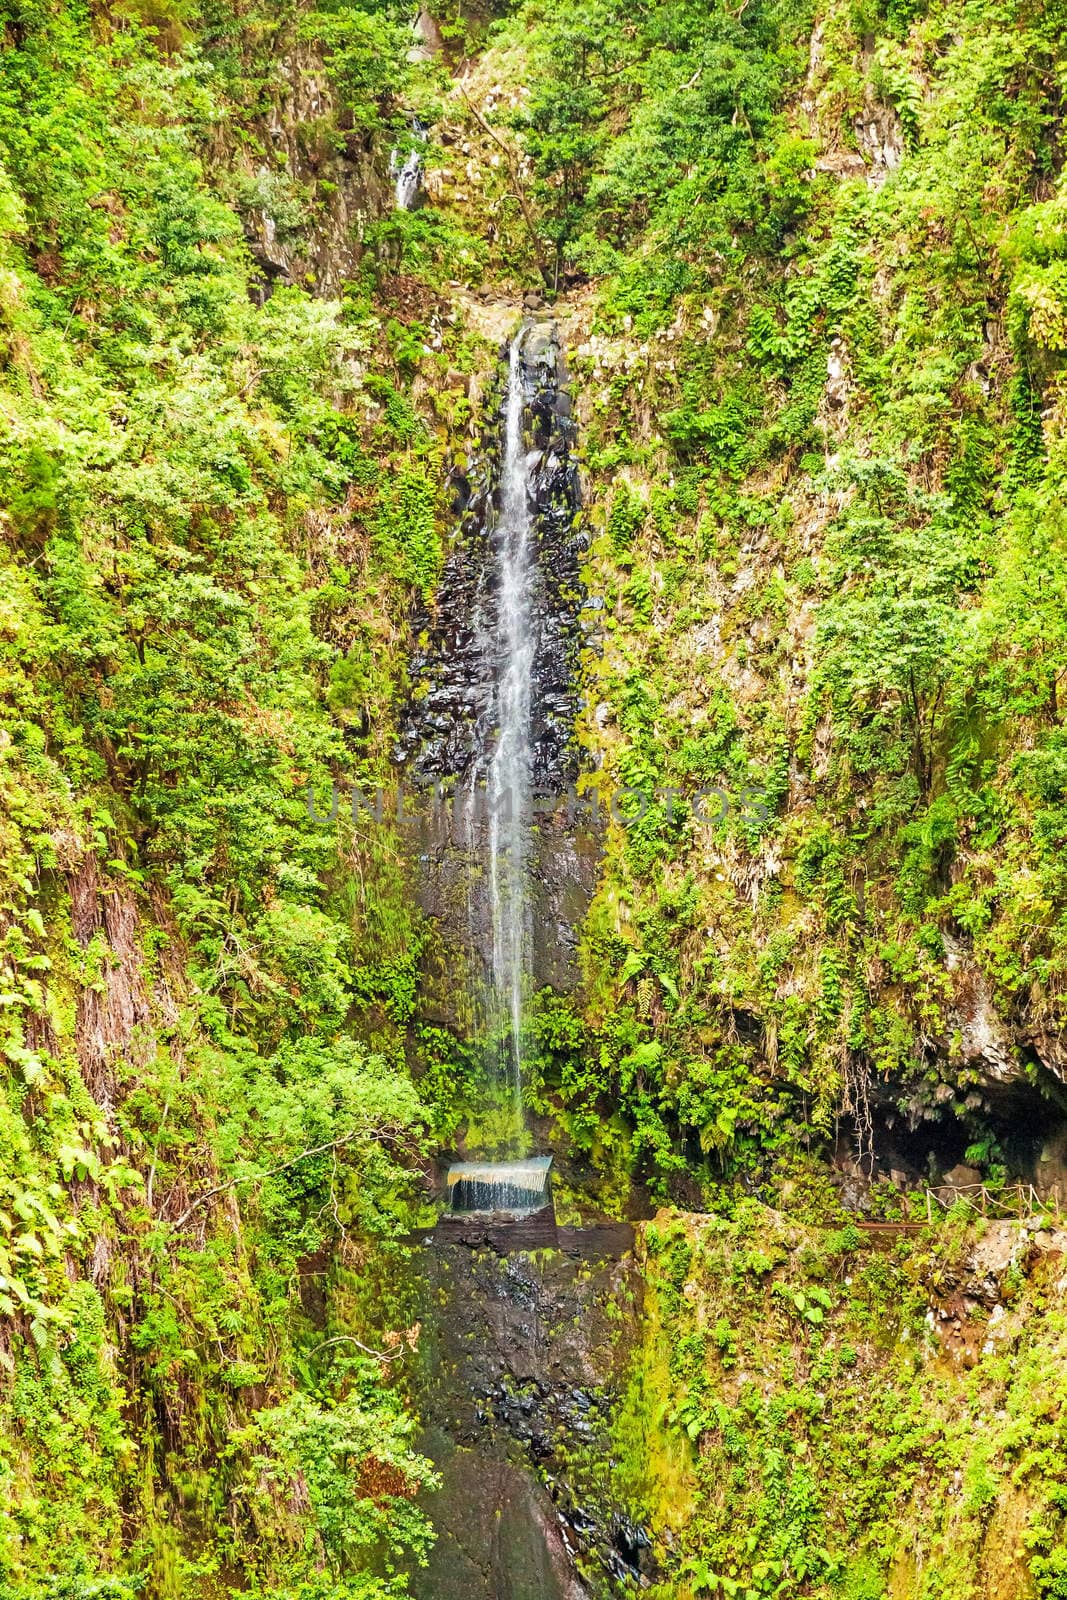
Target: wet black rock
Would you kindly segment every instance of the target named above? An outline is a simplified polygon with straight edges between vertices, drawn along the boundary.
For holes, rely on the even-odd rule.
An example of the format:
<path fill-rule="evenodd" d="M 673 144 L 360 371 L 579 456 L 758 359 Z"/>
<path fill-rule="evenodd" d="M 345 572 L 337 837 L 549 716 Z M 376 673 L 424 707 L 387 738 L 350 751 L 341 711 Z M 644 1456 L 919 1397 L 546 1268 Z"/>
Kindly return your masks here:
<path fill-rule="evenodd" d="M 453 515 L 460 516 L 465 512 L 471 503 L 473 491 L 469 480 L 463 473 L 453 472 L 450 481 L 452 492 L 451 508 Z"/>
<path fill-rule="evenodd" d="M 496 733 L 492 712 L 493 686 L 498 679 L 497 583 L 494 542 L 499 490 L 500 427 L 489 427 L 482 457 L 467 473 L 452 476 L 453 504 L 460 521 L 432 608 L 415 619 L 416 631 L 430 642 L 411 662 L 412 694 L 402 717 L 395 758 L 414 775 L 461 778 L 486 770 Z M 578 525 L 581 501 L 578 471 L 572 452 L 576 437 L 560 347 L 552 323 L 532 322 L 525 339 L 523 373 L 528 395 L 523 422 L 530 450 L 530 498 L 535 514 L 537 639 L 534 658 L 531 718 L 535 786 L 559 794 L 577 775 L 578 762 L 573 736 L 576 666 L 583 642 L 581 564 L 589 540 Z M 501 411 L 505 400 L 501 391 L 494 405 Z"/>
<path fill-rule="evenodd" d="M 455 1507 L 451 1484 L 427 1506 L 447 1534 L 424 1582 L 415 1583 L 419 1600 L 498 1600 L 507 1593 L 508 1574 L 496 1567 L 484 1583 L 466 1568 L 465 1588 L 451 1588 L 454 1536 L 468 1549 L 494 1545 L 488 1531 L 509 1509 L 521 1480 L 524 1524 L 538 1531 L 540 1556 L 525 1548 L 522 1556 L 544 1585 L 535 1596 L 599 1600 L 647 1587 L 656 1570 L 648 1532 L 606 1491 L 602 1464 L 636 1326 L 629 1313 L 640 1290 L 630 1257 L 590 1256 L 581 1267 L 556 1252 L 503 1254 L 436 1245 L 427 1263 L 431 1293 L 422 1324 L 434 1354 L 422 1397 L 422 1410 L 434 1437 L 467 1461 L 464 1489 L 474 1479 L 486 1486 L 477 1499 Z M 507 1536 L 514 1564 L 518 1529 Z"/>

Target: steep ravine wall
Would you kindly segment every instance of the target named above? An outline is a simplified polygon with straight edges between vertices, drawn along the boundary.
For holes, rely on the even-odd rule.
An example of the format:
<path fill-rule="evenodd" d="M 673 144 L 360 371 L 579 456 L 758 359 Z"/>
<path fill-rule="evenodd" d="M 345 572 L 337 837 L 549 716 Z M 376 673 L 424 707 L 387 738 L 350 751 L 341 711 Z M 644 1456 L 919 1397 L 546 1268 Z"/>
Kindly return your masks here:
<path fill-rule="evenodd" d="M 1067 1234 L 1052 1223 L 958 1225 L 924 1236 L 811 1226 L 752 1203 L 728 1220 L 664 1212 L 638 1229 L 638 1262 L 645 1293 L 641 1340 L 611 1444 L 617 1475 L 675 1575 L 664 1595 L 830 1593 L 880 1600 L 992 1600 L 1057 1593 L 1063 1546 L 1060 1536 Z"/>
<path fill-rule="evenodd" d="M 644 829 L 608 828 L 581 954 L 584 988 L 543 1027 L 539 1110 L 574 1192 L 626 1207 L 635 1173 L 690 1201 L 638 1230 L 646 1309 L 628 1362 L 596 1348 L 618 1394 L 585 1452 L 578 1400 L 558 1438 L 591 1497 L 650 1527 L 664 1595 L 848 1595 L 853 1600 L 1056 1600 L 1064 1585 L 1063 1240 L 1057 1227 L 941 1222 L 935 1236 L 866 1236 L 855 1218 L 903 1210 L 899 1191 L 968 1154 L 995 1186 L 1006 1166 L 1055 1183 L 1060 1152 L 1049 1125 L 1060 1068 L 1058 658 L 1050 659 L 1059 534 L 1013 483 L 1058 499 L 1057 156 L 1043 96 L 1060 47 L 1031 14 L 898 14 L 875 52 L 865 18 L 831 6 L 804 35 L 800 77 L 784 98 L 785 145 L 761 151 L 745 183 L 771 172 L 773 245 L 754 245 L 744 207 L 684 253 L 690 288 L 635 251 L 628 281 L 587 285 L 559 310 L 587 464 L 589 586 L 604 646 L 585 661 L 579 743 L 611 783 L 766 785 L 773 820 L 700 832 L 654 808 Z M 413 616 L 436 589 L 449 456 L 469 456 L 481 387 L 533 271 L 521 206 L 534 176 L 451 97 L 430 198 L 455 235 L 417 215 L 368 263 L 360 214 L 387 199 L 385 149 L 371 154 L 324 91 L 317 58 L 286 57 L 275 125 L 300 189 L 322 174 L 320 241 L 287 183 L 258 198 L 259 153 L 235 189 L 186 158 L 215 114 L 173 46 L 59 5 L 4 21 L 3 304 L 6 508 L 2 534 L 3 1250 L 3 1581 L 17 1597 L 308 1591 L 343 1573 L 372 1595 L 391 1530 L 408 1528 L 421 1470 L 385 1379 L 420 1332 L 399 1320 L 353 1347 L 338 1279 L 392 1259 L 375 1234 L 411 1226 L 412 1171 L 458 1134 L 450 995 L 417 988 L 426 928 L 396 839 L 309 820 L 303 785 L 388 774 Z M 916 746 L 905 688 L 884 685 L 902 638 L 876 632 L 917 572 L 939 578 L 922 611 L 943 625 Z M 510 1357 L 489 1341 L 492 1371 L 465 1378 L 457 1405 L 486 1388 L 502 1478 L 555 1405 L 536 1351 L 524 1368 L 547 1393 L 497 1393 Z M 536 44 L 523 27 L 463 79 L 482 116 L 520 105 Z M 522 1318 L 560 1266 L 463 1260 L 455 1279 L 493 1315 L 502 1276 Z M 596 1330 L 626 1298 L 608 1273 L 561 1313 Z M 551 1586 L 563 1525 L 524 1477 L 522 1526 L 543 1525 Z M 859 597 L 874 656 L 835 655 Z M 679 104 L 722 80 L 680 52 Z M 595 1561 L 631 1532 L 584 1510 Z M 749 119 L 712 101 L 698 121 L 742 141 Z M 855 1149 L 869 1112 L 879 1124 L 877 1186 Z M 302 293 L 307 276 L 327 296 L 368 268 L 343 313 Z M 977 705 L 937 674 L 960 663 L 983 688 Z M 740 50 L 759 7 L 725 19 Z M 645 93 L 634 65 L 608 82 Z M 484 261 L 514 281 L 480 286 Z"/>

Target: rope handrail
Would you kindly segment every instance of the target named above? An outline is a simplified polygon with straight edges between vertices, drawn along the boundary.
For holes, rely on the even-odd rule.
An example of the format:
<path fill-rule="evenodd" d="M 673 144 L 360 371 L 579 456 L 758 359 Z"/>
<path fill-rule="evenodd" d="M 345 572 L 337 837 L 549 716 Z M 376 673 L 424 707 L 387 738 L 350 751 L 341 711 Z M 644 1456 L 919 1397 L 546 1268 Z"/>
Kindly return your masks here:
<path fill-rule="evenodd" d="M 963 1205 L 977 1216 L 992 1220 L 1026 1221 L 1040 1218 L 1049 1226 L 1058 1228 L 1064 1224 L 1064 1197 L 1059 1184 L 1042 1193 L 1033 1183 L 1019 1182 L 999 1187 L 985 1183 L 965 1184 L 946 1183 L 896 1194 L 902 1210 L 897 1216 L 857 1218 L 857 1226 L 869 1232 L 916 1232 L 941 1220 L 958 1205 Z"/>
<path fill-rule="evenodd" d="M 968 1206 L 979 1215 L 1000 1220 L 1025 1220 L 1037 1216 L 1054 1218 L 1058 1224 L 1062 1216 L 1062 1199 L 1059 1184 L 1054 1185 L 1047 1194 L 1040 1193 L 1033 1183 L 1020 1182 L 1003 1186 L 992 1186 L 986 1183 L 961 1184 L 946 1182 L 923 1190 L 927 1220 L 934 1221 L 934 1205 L 945 1212 L 960 1204 Z M 906 1209 L 911 1209 L 906 1200 Z"/>

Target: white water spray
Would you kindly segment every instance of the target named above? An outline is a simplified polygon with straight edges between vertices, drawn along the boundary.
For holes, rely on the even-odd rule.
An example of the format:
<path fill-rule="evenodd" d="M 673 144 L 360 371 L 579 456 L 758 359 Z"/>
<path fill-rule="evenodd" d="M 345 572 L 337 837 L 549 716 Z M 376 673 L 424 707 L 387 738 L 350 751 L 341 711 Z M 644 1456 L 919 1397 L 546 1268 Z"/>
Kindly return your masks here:
<path fill-rule="evenodd" d="M 394 181 L 395 209 L 407 211 L 412 209 L 420 192 L 423 173 L 423 156 L 417 143 L 411 147 L 405 158 L 401 160 L 399 146 L 394 146 L 390 156 L 390 175 Z M 424 137 L 425 130 L 418 118 L 413 118 L 411 124 L 412 135 L 419 141 Z"/>
<path fill-rule="evenodd" d="M 512 1096 L 517 1134 L 521 1131 L 522 1019 L 524 977 L 528 964 L 527 830 L 532 801 L 531 702 L 536 637 L 532 588 L 535 575 L 534 526 L 529 497 L 529 471 L 522 433 L 526 392 L 521 348 L 525 330 L 520 330 L 511 343 L 496 545 L 497 570 L 496 653 L 498 672 L 496 696 L 497 738 L 486 781 L 489 807 L 489 873 L 492 913 L 494 1006 L 506 1037 L 503 1076 Z"/>
<path fill-rule="evenodd" d="M 422 159 L 420 153 L 413 149 L 401 165 L 395 151 L 391 164 L 394 180 L 395 205 L 398 210 L 411 210 L 420 190 L 422 174 Z"/>

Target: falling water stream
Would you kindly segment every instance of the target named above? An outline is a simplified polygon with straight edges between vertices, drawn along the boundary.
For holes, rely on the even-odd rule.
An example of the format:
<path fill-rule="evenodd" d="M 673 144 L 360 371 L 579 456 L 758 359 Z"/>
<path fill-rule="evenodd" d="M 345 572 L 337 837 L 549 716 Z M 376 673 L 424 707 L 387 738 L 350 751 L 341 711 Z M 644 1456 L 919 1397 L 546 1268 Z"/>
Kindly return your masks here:
<path fill-rule="evenodd" d="M 528 947 L 528 902 L 526 878 L 526 838 L 532 799 L 531 703 L 536 637 L 533 594 L 535 572 L 534 531 L 523 423 L 526 398 L 522 351 L 525 328 L 517 334 L 510 345 L 499 516 L 495 542 L 497 570 L 496 645 L 496 742 L 489 766 L 487 792 L 489 815 L 488 860 L 492 918 L 492 982 L 495 1014 L 504 1034 L 500 1077 L 510 1096 L 516 1142 L 522 1134 L 522 1006 Z"/>
<path fill-rule="evenodd" d="M 390 156 L 390 174 L 394 181 L 394 201 L 396 210 L 408 211 L 412 209 L 420 194 L 423 172 L 423 158 L 419 144 L 414 144 L 402 160 L 399 146 L 394 146 Z M 412 135 L 420 141 L 424 135 L 425 130 L 417 117 L 413 118 L 411 124 Z"/>
<path fill-rule="evenodd" d="M 581 521 L 572 402 L 556 323 L 530 315 L 509 342 L 502 397 L 493 399 L 484 448 L 452 475 L 459 524 L 412 665 L 413 692 L 398 741 L 397 758 L 425 792 L 449 791 L 455 805 L 424 810 L 418 836 L 422 894 L 443 954 L 429 973 L 444 1017 L 484 1055 L 490 1081 L 444 1179 L 447 1207 L 421 1254 L 416 1318 L 422 1331 L 416 1402 L 423 1421 L 422 1445 L 440 1469 L 442 1484 L 426 1501 L 438 1538 L 426 1568 L 410 1576 L 415 1600 L 605 1600 L 642 1581 L 642 1533 L 604 1486 L 608 1417 L 622 1383 L 636 1324 L 629 1313 L 636 1296 L 626 1227 L 560 1227 L 553 1212 L 544 1124 L 527 1129 L 523 1113 L 525 1005 L 535 988 L 562 986 L 567 970 L 559 958 L 582 915 L 585 861 L 567 813 L 555 814 L 578 770 L 573 734 L 578 695 L 576 670 L 583 638 L 581 566 L 589 540 Z"/>
<path fill-rule="evenodd" d="M 396 166 L 394 172 L 394 195 L 396 210 L 411 210 L 418 195 L 421 183 L 422 171 L 422 160 L 418 151 L 413 149 L 402 163 Z"/>
<path fill-rule="evenodd" d="M 573 732 L 577 692 L 575 670 L 581 645 L 581 563 L 589 539 L 581 525 L 577 467 L 571 452 L 576 433 L 557 326 L 545 317 L 526 317 L 508 342 L 501 387 L 484 448 L 453 475 L 460 521 L 412 669 L 413 689 L 396 756 L 423 791 L 449 792 L 449 806 L 427 805 L 420 841 L 423 903 L 440 935 L 442 999 L 484 1063 L 487 1093 L 468 1132 L 464 1155 L 516 1159 L 532 1153 L 523 1115 L 525 1003 L 535 988 L 565 986 L 591 853 L 581 857 L 561 809 L 577 768 Z"/>

